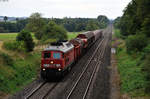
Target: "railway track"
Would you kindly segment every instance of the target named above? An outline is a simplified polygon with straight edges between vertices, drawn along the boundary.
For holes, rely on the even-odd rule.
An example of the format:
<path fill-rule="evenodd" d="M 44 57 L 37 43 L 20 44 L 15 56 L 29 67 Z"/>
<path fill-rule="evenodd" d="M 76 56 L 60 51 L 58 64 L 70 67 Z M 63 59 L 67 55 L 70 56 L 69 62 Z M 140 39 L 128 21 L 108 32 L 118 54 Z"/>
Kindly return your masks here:
<path fill-rule="evenodd" d="M 104 55 L 105 50 L 105 46 L 103 50 L 98 50 L 102 48 L 100 46 L 104 43 L 106 44 L 104 44 L 106 47 L 107 42 L 103 40 L 98 46 L 93 55 L 86 65 L 85 69 L 83 71 L 77 80 L 74 85 L 71 89 L 66 99 L 71 99 L 75 98 L 80 99 L 86 99 L 86 97 L 88 93 L 88 91 L 91 85 L 91 83 L 98 69 L 102 62 L 100 60 Z M 94 62 L 92 61 L 93 59 L 94 61 Z M 95 56 L 97 57 L 94 57 Z M 83 88 L 84 87 L 86 88 Z"/>
<path fill-rule="evenodd" d="M 58 84 L 58 82 L 54 83 L 56 82 L 52 83 L 44 82 L 43 83 L 39 85 L 32 91 L 26 96 L 25 95 L 25 99 L 44 99 Z M 42 93 L 42 94 L 41 95 L 41 93 Z"/>

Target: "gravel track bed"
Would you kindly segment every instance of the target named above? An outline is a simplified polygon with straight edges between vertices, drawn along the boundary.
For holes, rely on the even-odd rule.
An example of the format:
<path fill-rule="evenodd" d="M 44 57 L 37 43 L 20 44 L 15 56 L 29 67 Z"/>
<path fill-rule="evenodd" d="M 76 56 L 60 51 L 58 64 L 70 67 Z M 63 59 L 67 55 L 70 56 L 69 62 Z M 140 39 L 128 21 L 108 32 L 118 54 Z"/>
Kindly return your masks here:
<path fill-rule="evenodd" d="M 92 59 L 90 64 L 88 64 L 88 68 L 87 69 L 79 81 L 77 85 L 70 96 L 71 97 L 66 96 L 67 98 L 68 99 L 68 98 L 71 99 L 81 99 L 86 96 L 83 95 L 86 95 L 86 91 L 87 93 L 89 89 L 87 89 L 88 85 L 89 87 L 91 83 L 89 83 L 92 78 L 93 80 L 93 74 L 94 76 L 96 72 L 97 74 L 96 70 L 100 65 L 98 64 L 101 64 L 100 58 L 102 57 L 103 52 L 104 52 L 102 47 L 104 46 L 102 46 L 104 42 L 102 41 L 93 58 Z"/>
<path fill-rule="evenodd" d="M 50 94 L 48 93 L 52 91 L 50 90 L 52 90 L 56 87 L 58 83 L 57 82 L 55 83 L 56 82 L 52 83 L 48 83 L 48 82 L 43 86 L 35 93 L 30 97 L 27 99 L 42 99 L 46 96 L 48 95 L 46 94 Z"/>
<path fill-rule="evenodd" d="M 110 62 L 111 48 L 110 43 L 111 45 L 111 32 L 112 30 L 110 26 L 106 31 L 108 34 L 107 36 L 106 34 L 107 41 L 108 39 L 108 44 L 107 44 L 103 60 L 102 59 L 103 63 L 100 69 L 99 69 L 97 74 L 98 74 L 94 82 L 93 83 L 92 91 L 91 92 L 88 98 L 86 99 L 110 99 L 110 80 L 109 82 L 110 78 L 110 68 L 109 70 Z"/>
<path fill-rule="evenodd" d="M 39 78 L 40 79 L 38 79 L 34 81 L 30 84 L 26 86 L 23 90 L 17 93 L 10 97 L 8 98 L 11 99 L 24 99 L 24 96 L 26 96 L 31 92 L 35 89 L 33 88 L 37 88 L 36 87 L 44 82 L 43 80 Z"/>

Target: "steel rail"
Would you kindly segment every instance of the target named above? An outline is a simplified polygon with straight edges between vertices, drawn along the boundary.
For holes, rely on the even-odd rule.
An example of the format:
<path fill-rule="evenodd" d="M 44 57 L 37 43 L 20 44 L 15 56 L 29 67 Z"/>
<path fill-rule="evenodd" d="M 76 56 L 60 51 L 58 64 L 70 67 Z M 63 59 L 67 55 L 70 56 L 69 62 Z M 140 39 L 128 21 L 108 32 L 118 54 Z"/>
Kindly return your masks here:
<path fill-rule="evenodd" d="M 93 75 L 95 75 L 97 71 L 96 71 L 98 68 L 98 64 L 99 66 L 102 62 L 101 61 L 97 63 L 96 67 L 95 67 L 90 79 L 88 83 L 88 85 L 82 99 L 86 99 L 87 94 L 93 79 L 95 76 Z M 102 56 L 103 56 L 106 49 L 106 44 L 107 44 L 109 40 L 107 40 L 104 46 L 105 46 L 104 49 L 103 51 L 102 49 L 103 53 L 102 51 Z M 103 57 L 99 57 L 99 61 L 101 58 Z"/>
<path fill-rule="evenodd" d="M 25 99 L 28 99 L 36 92 L 43 86 L 47 83 L 45 82 L 47 81 L 43 82 L 40 84 L 33 90 L 26 96 L 25 95 Z"/>
<path fill-rule="evenodd" d="M 68 95 L 66 99 L 69 99 L 74 90 L 79 82 L 81 78 L 87 69 L 89 64 L 90 64 L 95 55 L 97 51 L 100 47 L 101 44 L 103 43 L 104 39 L 103 39 L 96 49 L 92 56 L 86 65 L 86 66 L 79 77 L 74 85 L 71 89 L 71 90 Z"/>

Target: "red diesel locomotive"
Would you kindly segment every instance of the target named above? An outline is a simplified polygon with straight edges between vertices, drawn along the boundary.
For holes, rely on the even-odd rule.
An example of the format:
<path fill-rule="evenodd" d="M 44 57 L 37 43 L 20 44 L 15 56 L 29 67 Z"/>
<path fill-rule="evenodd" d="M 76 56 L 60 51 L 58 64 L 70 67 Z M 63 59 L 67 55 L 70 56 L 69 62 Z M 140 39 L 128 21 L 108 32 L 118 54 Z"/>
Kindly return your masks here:
<path fill-rule="evenodd" d="M 98 31 L 91 31 L 79 34 L 77 37 L 69 41 L 64 41 L 53 43 L 48 47 L 43 50 L 45 51 L 42 51 L 41 68 L 41 77 L 45 79 L 50 78 L 48 77 L 58 76 L 56 75 L 60 76 L 63 75 L 65 71 L 70 71 L 71 67 L 74 62 L 78 60 L 78 59 L 81 55 L 83 52 L 83 51 L 87 50 L 87 48 L 91 46 L 96 40 L 101 38 L 102 36 L 102 31 L 100 30 L 96 30 Z"/>

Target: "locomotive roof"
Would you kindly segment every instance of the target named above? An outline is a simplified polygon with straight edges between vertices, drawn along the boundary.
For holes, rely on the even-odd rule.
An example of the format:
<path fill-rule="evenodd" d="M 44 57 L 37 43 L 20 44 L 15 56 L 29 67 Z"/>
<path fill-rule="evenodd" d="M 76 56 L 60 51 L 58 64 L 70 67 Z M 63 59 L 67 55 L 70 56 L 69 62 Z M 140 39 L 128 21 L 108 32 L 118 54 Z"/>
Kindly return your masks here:
<path fill-rule="evenodd" d="M 94 33 L 97 32 L 95 33 L 100 32 L 103 30 L 97 30 L 93 31 Z"/>
<path fill-rule="evenodd" d="M 53 44 L 44 49 L 44 51 L 60 51 L 65 53 L 72 49 L 74 46 L 69 42 L 62 42 L 57 45 L 55 45 Z"/>
<path fill-rule="evenodd" d="M 92 31 L 88 31 L 88 32 L 81 33 L 81 35 L 84 35 L 88 38 L 90 38 L 95 35 L 93 33 Z M 79 33 L 79 35 L 80 35 L 80 34 Z"/>

